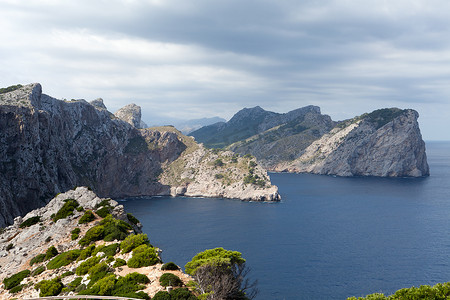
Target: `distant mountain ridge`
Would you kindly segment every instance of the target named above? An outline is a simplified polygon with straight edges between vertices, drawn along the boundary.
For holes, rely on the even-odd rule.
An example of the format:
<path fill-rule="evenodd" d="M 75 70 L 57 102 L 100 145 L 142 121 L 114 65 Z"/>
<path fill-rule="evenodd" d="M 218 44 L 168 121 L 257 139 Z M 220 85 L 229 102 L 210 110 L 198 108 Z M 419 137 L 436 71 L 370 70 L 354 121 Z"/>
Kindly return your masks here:
<path fill-rule="evenodd" d="M 253 154 L 267 170 L 274 171 L 303 172 L 344 176 L 420 177 L 429 175 L 429 169 L 426 157 L 425 148 L 417 121 L 419 113 L 409 109 L 401 110 L 397 108 L 380 109 L 351 119 L 338 122 L 332 121 L 330 117 L 322 114 L 318 106 L 308 106 L 283 114 L 266 111 L 258 106 L 253 108 L 244 108 L 237 113 L 226 123 L 219 123 L 204 127 L 189 134 L 208 147 L 225 148 L 241 154 Z"/>

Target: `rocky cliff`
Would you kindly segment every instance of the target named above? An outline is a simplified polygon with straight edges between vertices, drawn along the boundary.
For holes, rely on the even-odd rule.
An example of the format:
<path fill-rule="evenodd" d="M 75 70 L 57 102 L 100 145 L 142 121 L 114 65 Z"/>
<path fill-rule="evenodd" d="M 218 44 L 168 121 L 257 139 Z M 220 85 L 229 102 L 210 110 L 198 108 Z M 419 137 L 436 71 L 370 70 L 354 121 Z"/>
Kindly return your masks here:
<path fill-rule="evenodd" d="M 79 187 L 55 197 L 44 207 L 32 211 L 23 217 L 17 217 L 12 225 L 2 230 L 0 234 L 0 264 L 2 271 L 0 275 L 0 299 L 17 299 L 36 298 L 40 296 L 71 295 L 78 294 L 127 296 L 134 298 L 145 298 L 165 289 L 159 282 L 159 278 L 165 273 L 176 274 L 186 284 L 190 278 L 179 270 L 171 271 L 163 271 L 158 249 L 151 246 L 147 246 L 147 251 L 153 254 L 141 264 L 136 264 L 136 251 L 129 248 L 130 244 L 122 241 L 127 238 L 138 237 L 141 244 L 145 244 L 143 235 L 136 236 L 140 231 L 140 224 L 137 219 L 125 212 L 122 205 L 111 199 L 101 199 L 85 187 Z M 135 244 L 135 249 L 140 244 Z"/>
<path fill-rule="evenodd" d="M 341 123 L 332 130 L 306 148 L 300 157 L 291 162 L 278 164 L 274 169 L 278 171 L 303 172 L 344 176 L 371 176 L 394 177 L 412 177 L 429 176 L 429 170 L 425 149 L 425 144 L 422 138 L 417 120 L 419 115 L 415 110 L 382 109 Z"/>
<path fill-rule="evenodd" d="M 62 101 L 43 94 L 40 84 L 30 84 L 0 95 L 0 226 L 11 223 L 15 216 L 22 215 L 31 210 L 45 205 L 52 195 L 66 191 L 76 186 L 89 186 L 101 197 L 122 197 L 146 195 L 168 195 L 173 188 L 167 176 L 160 180 L 165 171 L 186 151 L 197 145 L 191 138 L 187 138 L 175 130 L 157 129 L 139 129 L 134 126 L 141 123 L 136 116 L 129 120 L 124 116 L 119 114 L 125 121 L 108 112 L 100 98 L 91 104 L 83 100 Z M 264 188 L 251 183 L 246 185 L 249 191 L 243 199 L 263 199 L 278 198 L 276 190 L 267 179 Z M 222 186 L 218 185 L 216 190 L 212 189 L 204 190 L 206 196 L 222 196 Z M 182 174 L 184 169 L 178 168 L 175 176 Z M 220 180 L 210 176 L 209 181 Z M 187 187 L 190 183 L 186 181 L 182 187 Z M 193 144 L 189 148 L 187 142 Z"/>
<path fill-rule="evenodd" d="M 400 177 L 405 176 L 416 177 L 430 175 L 426 157 L 425 144 L 422 139 L 418 123 L 418 113 L 412 110 L 382 109 L 344 121 L 334 123 L 328 115 L 322 115 L 319 108 L 315 106 L 308 106 L 285 114 L 278 114 L 266 111 L 259 107 L 241 110 L 228 122 L 205 127 L 193 133 L 197 140 L 211 147 L 224 146 L 228 149 L 243 155 L 248 154 L 254 155 L 262 166 L 271 171 L 306 172 L 344 176 L 369 176 Z"/>

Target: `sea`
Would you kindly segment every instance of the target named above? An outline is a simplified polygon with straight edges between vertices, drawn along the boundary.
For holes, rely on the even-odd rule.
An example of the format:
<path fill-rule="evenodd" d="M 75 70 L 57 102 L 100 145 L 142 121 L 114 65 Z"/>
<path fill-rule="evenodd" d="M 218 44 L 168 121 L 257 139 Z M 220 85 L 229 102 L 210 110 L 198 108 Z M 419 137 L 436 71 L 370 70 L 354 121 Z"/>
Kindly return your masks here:
<path fill-rule="evenodd" d="M 120 203 L 140 220 L 152 244 L 162 249 L 162 259 L 166 262 L 172 261 L 182 267 L 199 252 L 218 247 L 241 252 L 251 270 L 247 277 L 257 280 L 259 293 L 256 299 L 343 299 L 353 296 L 364 296 L 375 292 L 391 294 L 399 289 L 413 286 L 428 285 L 450 281 L 450 142 L 425 142 L 431 176 L 424 178 L 388 178 L 360 177 L 352 178 L 305 174 L 270 173 L 272 183 L 278 186 L 283 201 L 276 203 L 263 203 L 214 198 L 162 197 L 146 197 L 121 199 Z"/>

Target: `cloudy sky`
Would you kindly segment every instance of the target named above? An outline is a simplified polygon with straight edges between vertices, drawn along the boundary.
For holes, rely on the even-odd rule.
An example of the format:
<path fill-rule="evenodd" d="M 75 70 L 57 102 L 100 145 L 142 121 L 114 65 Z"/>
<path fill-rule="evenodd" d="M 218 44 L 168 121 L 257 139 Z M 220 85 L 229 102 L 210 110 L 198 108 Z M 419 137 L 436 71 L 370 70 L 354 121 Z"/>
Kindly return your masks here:
<path fill-rule="evenodd" d="M 269 111 L 284 112 L 310 104 L 318 105 L 336 121 L 384 107 L 414 108 L 421 114 L 419 120 L 424 140 L 450 140 L 450 0 L 324 0 L 320 1 L 262 0 L 257 1 L 217 0 L 116 0 L 38 1 L 0 0 L 0 86 L 40 82 L 45 93 L 57 98 L 92 100 L 101 96 L 112 113 L 132 101 L 143 108 L 143 120 L 149 124 L 168 123 L 172 120 L 219 116 L 228 119 L 241 108 L 259 105 Z"/>

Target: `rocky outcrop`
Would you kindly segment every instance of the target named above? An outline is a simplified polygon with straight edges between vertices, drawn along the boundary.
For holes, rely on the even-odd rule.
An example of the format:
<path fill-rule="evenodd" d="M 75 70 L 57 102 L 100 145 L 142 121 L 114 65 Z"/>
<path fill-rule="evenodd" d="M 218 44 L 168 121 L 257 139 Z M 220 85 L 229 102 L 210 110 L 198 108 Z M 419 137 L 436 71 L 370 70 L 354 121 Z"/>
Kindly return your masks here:
<path fill-rule="evenodd" d="M 125 197 L 147 195 L 170 195 L 171 186 L 159 181 L 161 173 L 188 149 L 186 137 L 174 130 L 139 129 L 116 117 L 105 109 L 103 102 L 96 100 L 93 106 L 84 100 L 62 101 L 43 94 L 40 84 L 31 84 L 5 94 L 0 94 L 0 226 L 12 223 L 14 217 L 24 214 L 31 210 L 45 205 L 52 195 L 69 190 L 75 186 L 88 186 L 101 197 Z M 179 169 L 181 173 L 185 170 Z"/>
<path fill-rule="evenodd" d="M 97 264 L 107 264 L 106 274 L 101 277 L 114 276 L 118 278 L 123 277 L 130 273 L 136 272 L 145 275 L 150 279 L 148 283 L 138 289 L 153 297 L 157 291 L 166 290 L 160 285 L 158 280 L 165 271 L 161 270 L 162 263 L 158 262 L 151 266 L 130 268 L 126 264 L 118 267 L 114 264 L 119 260 L 129 261 L 133 253 L 122 253 L 118 248 L 107 255 L 101 251 L 103 246 L 110 246 L 120 242 L 120 240 L 108 241 L 103 237 L 91 245 L 97 249 L 80 256 L 80 250 L 84 248 L 79 243 L 81 238 L 85 237 L 87 231 L 100 223 L 104 220 L 100 213 L 104 208 L 108 208 L 115 222 L 125 222 L 129 227 L 127 234 L 140 233 L 140 223 L 135 224 L 130 220 L 122 205 L 111 199 L 102 199 L 85 187 L 80 187 L 56 196 L 45 206 L 30 212 L 25 216 L 16 218 L 14 224 L 3 229 L 0 235 L 0 282 L 9 277 L 21 271 L 28 270 L 32 273 L 16 284 L 17 290 L 12 289 L 7 290 L 5 284 L 0 286 L 1 299 L 17 299 L 38 298 L 40 290 L 34 286 L 43 280 L 56 280 L 60 277 L 60 282 L 64 285 L 64 289 L 55 294 L 64 295 L 73 295 L 85 289 L 92 277 L 88 274 L 80 273 L 76 271 L 79 266 L 94 256 L 98 257 Z M 58 267 L 49 267 L 53 257 L 37 260 L 38 255 L 46 254 L 47 250 L 53 246 L 59 254 L 70 251 L 78 251 L 77 256 Z M 75 200 L 79 205 L 70 215 L 54 221 L 53 217 L 65 204 L 68 199 Z M 93 212 L 94 220 L 80 224 L 80 220 L 87 210 Z M 191 278 L 180 271 L 170 271 L 181 278 L 186 284 Z M 34 224 L 23 226 L 33 218 L 40 218 Z M 81 279 L 75 287 L 74 283 L 76 278 Z M 80 230 L 74 237 L 74 229 Z"/>
<path fill-rule="evenodd" d="M 146 128 L 147 126 L 141 119 L 141 107 L 136 105 L 137 104 L 132 103 L 125 106 L 117 111 L 114 115 L 118 118 L 128 123 L 136 128 Z"/>
<path fill-rule="evenodd" d="M 332 175 L 347 176 L 413 177 L 429 176 L 429 170 L 425 149 L 425 144 L 422 138 L 417 120 L 419 115 L 415 110 L 382 109 L 342 123 L 309 146 L 300 157 L 292 162 L 282 163 L 275 167 L 275 171 L 304 172 Z"/>

